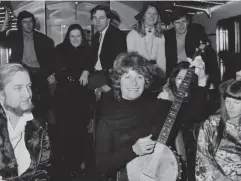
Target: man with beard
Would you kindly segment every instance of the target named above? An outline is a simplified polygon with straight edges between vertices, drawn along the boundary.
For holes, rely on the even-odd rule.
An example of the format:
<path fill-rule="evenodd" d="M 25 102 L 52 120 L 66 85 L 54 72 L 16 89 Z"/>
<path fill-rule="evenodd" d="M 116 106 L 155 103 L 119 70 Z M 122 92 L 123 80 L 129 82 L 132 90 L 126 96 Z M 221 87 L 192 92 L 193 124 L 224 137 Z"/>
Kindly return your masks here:
<path fill-rule="evenodd" d="M 5 64 L 0 67 L 0 104 L 1 102 L 0 111 L 0 176 L 1 176 L 0 180 L 10 180 L 15 181 L 19 180 L 40 181 L 46 181 L 50 179 L 47 172 L 50 155 L 50 146 L 45 121 L 39 119 L 35 119 L 31 111 L 33 107 L 31 100 L 32 98 L 31 82 L 28 71 L 20 64 Z"/>

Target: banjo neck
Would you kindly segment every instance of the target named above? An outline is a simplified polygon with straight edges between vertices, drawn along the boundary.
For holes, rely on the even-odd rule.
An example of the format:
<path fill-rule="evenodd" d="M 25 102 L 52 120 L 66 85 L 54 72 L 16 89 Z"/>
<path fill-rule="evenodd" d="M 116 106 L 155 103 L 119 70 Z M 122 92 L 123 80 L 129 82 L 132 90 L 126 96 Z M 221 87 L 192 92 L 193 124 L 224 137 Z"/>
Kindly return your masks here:
<path fill-rule="evenodd" d="M 187 69 L 187 72 L 176 94 L 174 98 L 174 100 L 172 104 L 166 119 L 164 123 L 160 133 L 157 140 L 159 143 L 166 144 L 175 121 L 178 114 L 181 106 L 185 97 L 187 96 L 189 87 L 193 76 L 195 71 L 195 67 L 192 67 Z M 201 54 L 204 50 L 208 44 L 209 43 L 204 44 L 202 43 L 201 42 L 199 47 L 194 54 L 192 60 L 194 60 L 196 56 L 201 55 Z"/>
<path fill-rule="evenodd" d="M 178 90 L 176 96 L 175 94 L 174 100 L 172 104 L 166 119 L 159 135 L 157 141 L 163 144 L 166 144 L 167 141 L 177 116 L 181 106 L 184 99 L 188 93 L 189 86 L 191 82 L 195 69 L 196 68 L 192 67 L 188 69 L 183 81 Z"/>
<path fill-rule="evenodd" d="M 175 97 L 163 126 L 161 130 L 157 140 L 158 144 L 157 143 L 155 147 L 153 153 L 137 157 L 131 161 L 126 165 L 126 174 L 119 172 L 119 175 L 117 175 L 118 181 L 122 180 L 122 179 L 126 180 L 125 177 L 127 176 L 129 181 L 174 181 L 181 177 L 180 170 L 180 164 L 179 160 L 176 156 L 171 149 L 166 146 L 167 141 L 176 118 L 183 101 L 188 91 L 195 70 L 194 66 L 190 68 L 189 67 L 182 83 L 179 88 Z M 201 54 L 206 45 L 201 44 L 195 53 L 193 59 L 198 55 Z"/>

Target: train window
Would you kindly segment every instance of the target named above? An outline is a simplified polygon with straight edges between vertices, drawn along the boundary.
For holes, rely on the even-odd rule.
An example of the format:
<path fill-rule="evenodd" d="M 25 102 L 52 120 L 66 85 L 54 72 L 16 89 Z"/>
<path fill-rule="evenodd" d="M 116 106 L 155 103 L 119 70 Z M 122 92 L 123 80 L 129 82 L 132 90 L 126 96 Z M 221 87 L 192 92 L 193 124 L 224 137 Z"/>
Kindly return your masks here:
<path fill-rule="evenodd" d="M 241 31 L 240 26 L 241 20 L 241 16 L 238 16 L 230 18 L 226 19 L 223 19 L 219 21 L 218 20 L 217 27 L 217 33 L 216 31 L 217 37 L 217 50 L 218 52 L 222 51 L 235 52 L 240 52 L 240 41 L 241 35 L 240 37 Z"/>
<path fill-rule="evenodd" d="M 57 2 L 53 1 L 47 1 L 46 4 L 46 11 L 47 31 L 47 35 L 51 37 L 54 41 L 56 45 L 62 42 L 63 42 L 66 33 L 70 24 L 80 24 L 84 30 L 85 35 L 88 41 L 90 42 L 93 28 L 91 26 L 92 23 L 90 19 L 90 14 L 89 12 L 96 4 L 90 2 L 74 1 L 68 1 L 60 2 L 62 1 Z"/>

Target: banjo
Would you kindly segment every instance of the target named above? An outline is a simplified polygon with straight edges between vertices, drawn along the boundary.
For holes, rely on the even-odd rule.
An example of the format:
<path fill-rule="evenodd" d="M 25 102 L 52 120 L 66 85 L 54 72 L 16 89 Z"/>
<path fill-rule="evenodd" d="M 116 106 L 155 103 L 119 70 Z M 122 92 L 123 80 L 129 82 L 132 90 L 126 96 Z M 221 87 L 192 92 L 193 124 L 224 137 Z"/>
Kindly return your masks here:
<path fill-rule="evenodd" d="M 188 69 L 184 79 L 178 90 L 163 126 L 157 140 L 157 143 L 154 150 L 152 154 L 145 155 L 137 157 L 127 164 L 126 168 L 127 172 L 128 180 L 131 181 L 175 181 L 181 178 L 181 165 L 179 159 L 175 153 L 166 145 L 168 138 L 183 101 L 188 91 L 189 86 L 191 82 L 195 70 L 195 66 Z M 207 45 L 201 43 L 201 44 L 194 54 L 193 59 L 202 53 Z"/>

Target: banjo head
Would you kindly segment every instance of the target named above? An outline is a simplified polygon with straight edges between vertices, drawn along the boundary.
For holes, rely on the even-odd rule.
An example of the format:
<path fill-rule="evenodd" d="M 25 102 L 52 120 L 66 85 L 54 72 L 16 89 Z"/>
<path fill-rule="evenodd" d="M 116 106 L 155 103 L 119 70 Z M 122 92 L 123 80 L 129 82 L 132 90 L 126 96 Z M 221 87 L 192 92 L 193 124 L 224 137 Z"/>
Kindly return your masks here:
<path fill-rule="evenodd" d="M 163 144 L 159 143 L 158 142 L 153 153 L 148 155 L 141 156 L 136 158 L 127 164 L 127 173 L 129 181 L 176 181 L 180 176 L 180 163 L 178 157 L 173 152 L 170 148 Z"/>

